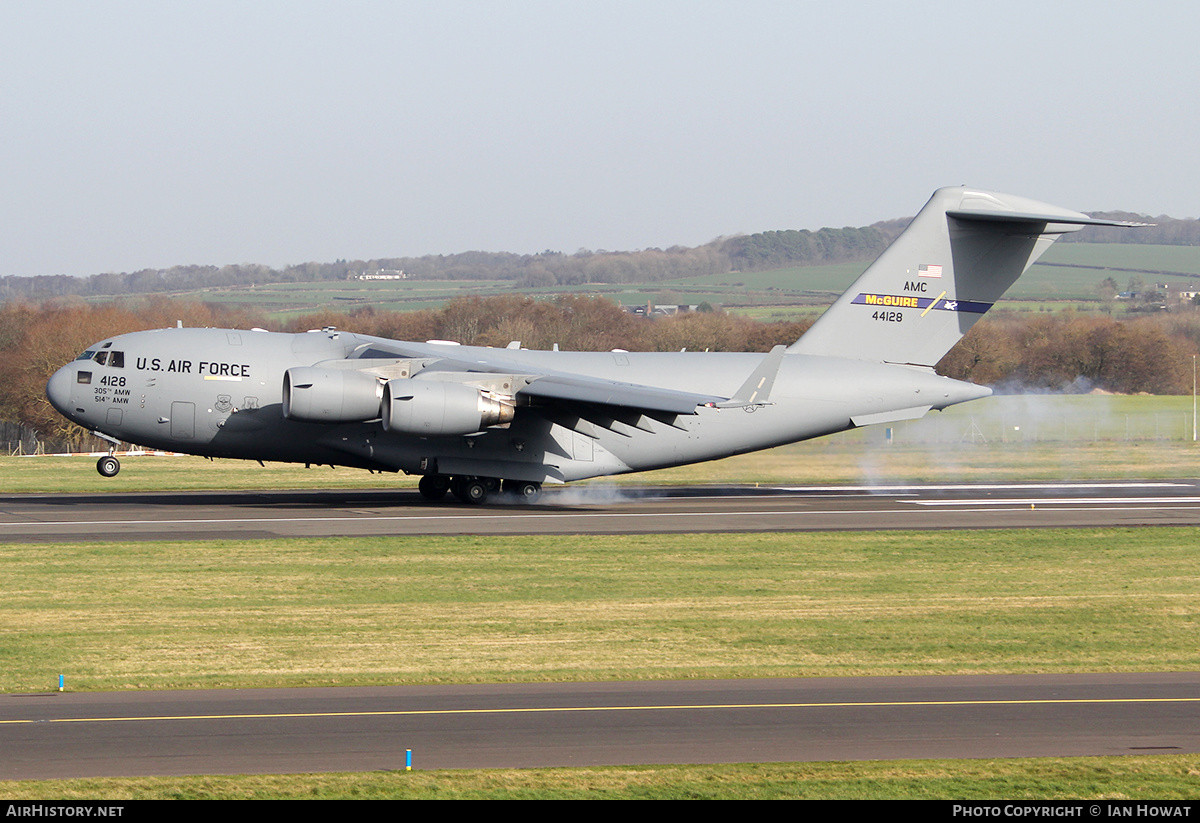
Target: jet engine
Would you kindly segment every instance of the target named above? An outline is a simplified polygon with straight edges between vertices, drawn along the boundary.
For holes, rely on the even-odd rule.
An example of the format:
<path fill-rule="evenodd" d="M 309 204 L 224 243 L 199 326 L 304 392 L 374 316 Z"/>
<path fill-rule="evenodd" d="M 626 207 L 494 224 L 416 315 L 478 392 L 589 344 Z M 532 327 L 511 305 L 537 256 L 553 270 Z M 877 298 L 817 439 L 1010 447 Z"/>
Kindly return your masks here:
<path fill-rule="evenodd" d="M 285 371 L 283 385 L 283 414 L 287 419 L 310 422 L 337 423 L 366 421 L 379 418 L 384 386 L 376 376 L 361 371 L 312 367 L 295 367 Z"/>
<path fill-rule="evenodd" d="M 515 409 L 511 403 L 493 396 L 476 387 L 461 384 L 401 378 L 389 381 L 384 387 L 382 405 L 382 422 L 385 430 L 428 436 L 471 434 L 491 426 L 506 424 L 513 419 Z"/>

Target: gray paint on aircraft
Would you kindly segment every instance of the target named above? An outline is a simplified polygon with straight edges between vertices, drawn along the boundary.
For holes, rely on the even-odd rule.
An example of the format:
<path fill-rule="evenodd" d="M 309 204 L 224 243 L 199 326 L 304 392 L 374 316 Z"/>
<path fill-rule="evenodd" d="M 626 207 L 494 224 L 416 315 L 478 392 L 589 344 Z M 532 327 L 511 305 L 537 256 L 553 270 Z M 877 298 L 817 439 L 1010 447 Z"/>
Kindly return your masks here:
<path fill-rule="evenodd" d="M 529 351 L 389 340 L 328 329 L 300 334 L 176 328 L 126 334 L 103 341 L 53 375 L 46 389 L 52 405 L 73 422 L 122 441 L 205 456 L 337 465 L 427 475 L 429 497 L 446 493 L 441 476 L 462 499 L 479 502 L 500 483 L 530 498 L 540 485 L 699 462 L 831 434 L 857 426 L 906 420 L 990 394 L 990 389 L 936 375 L 933 366 L 1055 239 L 1086 224 L 1123 225 L 1014 196 L 954 187 L 938 191 L 904 232 L 798 342 L 766 353 Z M 122 354 L 99 363 L 97 351 Z"/>

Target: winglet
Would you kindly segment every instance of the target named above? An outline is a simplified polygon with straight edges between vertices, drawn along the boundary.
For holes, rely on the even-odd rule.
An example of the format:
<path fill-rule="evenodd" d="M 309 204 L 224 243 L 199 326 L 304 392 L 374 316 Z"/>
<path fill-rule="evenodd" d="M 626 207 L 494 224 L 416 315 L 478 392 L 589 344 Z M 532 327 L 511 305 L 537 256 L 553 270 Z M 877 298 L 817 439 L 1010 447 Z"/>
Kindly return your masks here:
<path fill-rule="evenodd" d="M 730 400 L 715 404 L 717 408 L 741 407 L 755 405 L 767 405 L 773 383 L 781 365 L 786 349 L 785 345 L 777 345 L 767 354 Z"/>

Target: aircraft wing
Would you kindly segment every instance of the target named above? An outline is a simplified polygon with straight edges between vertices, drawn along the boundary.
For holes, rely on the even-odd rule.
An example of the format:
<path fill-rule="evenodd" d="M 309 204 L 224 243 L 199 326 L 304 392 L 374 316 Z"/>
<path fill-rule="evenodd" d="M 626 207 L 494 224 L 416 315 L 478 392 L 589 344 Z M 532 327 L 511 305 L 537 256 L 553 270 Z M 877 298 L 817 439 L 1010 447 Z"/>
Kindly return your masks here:
<path fill-rule="evenodd" d="M 729 398 L 718 395 L 701 394 L 660 387 L 655 387 L 560 371 L 540 369 L 536 374 L 529 373 L 529 364 L 503 354 L 506 350 L 377 340 L 355 354 L 366 366 L 372 359 L 404 357 L 424 360 L 421 373 L 488 374 L 507 374 L 517 377 L 517 385 L 526 384 L 513 392 L 516 396 L 546 400 L 621 407 L 631 409 L 672 414 L 695 414 L 698 406 L 726 404 Z M 478 356 L 482 350 L 486 356 Z"/>
<path fill-rule="evenodd" d="M 726 398 L 710 395 L 704 395 L 588 377 L 557 375 L 546 375 L 533 378 L 518 394 L 530 397 L 616 406 L 651 411 L 669 412 L 675 414 L 695 414 L 698 406 L 724 402 Z"/>

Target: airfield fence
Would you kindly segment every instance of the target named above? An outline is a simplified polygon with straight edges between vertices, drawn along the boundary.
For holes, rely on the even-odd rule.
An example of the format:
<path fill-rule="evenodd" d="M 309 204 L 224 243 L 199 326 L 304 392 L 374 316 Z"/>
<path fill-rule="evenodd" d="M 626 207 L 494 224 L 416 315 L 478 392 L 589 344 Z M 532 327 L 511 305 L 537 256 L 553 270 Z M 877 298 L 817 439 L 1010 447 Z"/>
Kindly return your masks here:
<path fill-rule="evenodd" d="M 952 408 L 942 413 L 932 412 L 921 419 L 873 427 L 854 432 L 870 443 L 886 442 L 922 444 L 1111 442 L 1116 441 L 1165 441 L 1192 442 L 1194 422 L 1190 398 L 1180 398 L 1040 395 L 994 397 Z"/>
<path fill-rule="evenodd" d="M 935 416 L 926 419 L 892 424 L 892 439 L 918 443 L 994 442 L 1089 442 L 1112 441 L 1192 441 L 1192 420 L 1190 414 L 1172 413 L 1125 414 L 1114 420 L 1079 419 L 1064 414 L 1054 419 L 1027 420 L 1022 424 L 1019 416 L 1011 421 L 972 417 L 964 422 L 961 415 L 948 419 Z M 884 429 L 883 438 L 888 438 Z"/>
<path fill-rule="evenodd" d="M 80 452 L 108 451 L 109 443 L 87 435 L 78 441 L 70 441 L 47 439 L 42 439 L 36 430 L 12 422 L 0 421 L 0 453 L 10 456 L 33 455 Z"/>

